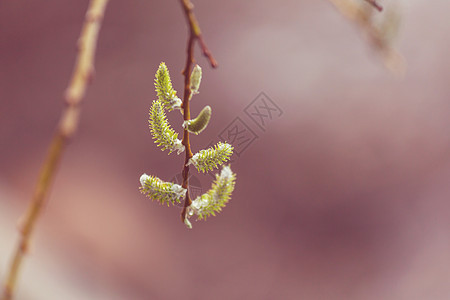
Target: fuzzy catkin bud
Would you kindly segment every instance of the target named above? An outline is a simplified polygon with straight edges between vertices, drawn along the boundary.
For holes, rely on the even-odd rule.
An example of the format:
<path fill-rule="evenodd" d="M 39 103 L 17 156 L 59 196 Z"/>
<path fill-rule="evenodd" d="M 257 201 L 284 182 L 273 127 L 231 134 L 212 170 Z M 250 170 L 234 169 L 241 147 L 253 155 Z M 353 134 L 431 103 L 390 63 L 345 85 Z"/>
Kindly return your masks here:
<path fill-rule="evenodd" d="M 217 168 L 226 161 L 229 160 L 233 152 L 233 148 L 230 144 L 226 143 L 219 142 L 218 144 L 213 147 L 203 150 L 202 150 L 197 153 L 189 160 L 188 164 L 192 164 L 196 167 L 198 171 L 205 172 L 211 171 L 215 168 Z"/>
<path fill-rule="evenodd" d="M 198 134 L 205 129 L 208 124 L 210 120 L 211 114 L 211 107 L 209 106 L 205 106 L 196 118 L 192 120 L 185 121 L 183 124 L 183 128 L 187 129 L 190 133 Z"/>
<path fill-rule="evenodd" d="M 178 134 L 171 128 L 166 117 L 163 104 L 159 100 L 155 100 L 152 104 L 150 111 L 149 127 L 150 127 L 155 143 L 162 147 L 162 150 L 169 150 L 169 154 L 170 153 L 176 150 L 178 154 L 179 154 L 185 150 L 185 148 L 181 141 L 177 138 Z"/>
<path fill-rule="evenodd" d="M 210 190 L 195 199 L 189 207 L 188 209 L 187 216 L 190 217 L 196 214 L 198 217 L 198 219 L 205 219 L 210 216 L 214 216 L 215 214 L 220 212 L 226 205 L 230 199 L 232 193 L 234 189 L 236 176 L 231 170 L 229 166 L 224 166 L 220 174 L 221 175 L 216 175 L 216 179 L 213 184 Z M 185 222 L 187 226 L 191 225 L 189 222 L 189 224 Z"/>
<path fill-rule="evenodd" d="M 177 92 L 173 89 L 172 83 L 170 77 L 169 71 L 167 67 L 164 62 L 161 62 L 157 71 L 155 75 L 155 89 L 157 93 L 158 98 L 166 109 L 170 111 L 174 109 L 180 109 L 182 101 L 176 95 Z"/>
<path fill-rule="evenodd" d="M 193 95 L 194 94 L 198 94 L 200 92 L 198 92 L 202 77 L 202 71 L 201 67 L 197 64 L 193 69 L 190 79 L 190 89 Z"/>
<path fill-rule="evenodd" d="M 142 174 L 140 178 L 141 187 L 140 189 L 142 193 L 147 195 L 151 199 L 158 201 L 162 204 L 166 204 L 169 205 L 169 203 L 175 204 L 176 203 L 180 203 L 182 198 L 185 197 L 187 190 L 181 186 L 177 184 L 163 181 L 155 176 L 150 176 L 146 174 Z"/>

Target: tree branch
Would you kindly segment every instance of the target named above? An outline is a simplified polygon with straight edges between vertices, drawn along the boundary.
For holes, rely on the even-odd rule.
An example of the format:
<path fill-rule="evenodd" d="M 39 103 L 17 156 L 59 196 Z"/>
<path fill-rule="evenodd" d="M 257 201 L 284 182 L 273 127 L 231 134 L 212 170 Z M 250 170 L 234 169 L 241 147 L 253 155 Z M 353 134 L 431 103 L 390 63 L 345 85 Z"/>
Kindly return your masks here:
<path fill-rule="evenodd" d="M 68 140 L 72 137 L 78 126 L 80 111 L 79 105 L 84 97 L 88 83 L 91 81 L 94 71 L 94 59 L 99 30 L 104 13 L 108 0 L 91 0 L 85 17 L 85 21 L 77 44 L 78 52 L 75 66 L 70 83 L 65 95 L 66 108 L 62 112 L 61 118 L 50 146 L 37 181 L 33 196 L 19 226 L 20 235 L 18 244 L 15 250 L 12 261 L 5 280 L 2 300 L 12 300 L 21 265 L 29 247 L 31 237 L 37 221 L 45 205 L 51 182 L 56 175 L 56 171 Z"/>
<path fill-rule="evenodd" d="M 182 107 L 183 109 L 185 121 L 190 120 L 190 109 L 189 105 L 191 96 L 190 83 L 190 78 L 194 61 L 194 45 L 197 40 L 198 42 L 203 54 L 207 59 L 212 67 L 215 68 L 218 66 L 217 62 L 214 58 L 204 42 L 198 22 L 193 12 L 193 5 L 190 0 L 180 0 L 189 28 L 189 34 L 187 46 L 187 55 L 185 67 L 182 73 L 184 76 L 184 91 Z M 189 138 L 189 132 L 185 128 L 182 143 L 185 146 L 186 152 L 185 162 L 182 173 L 183 179 L 182 187 L 188 190 L 185 197 L 184 207 L 181 214 L 181 218 L 183 222 L 185 221 L 187 208 L 191 205 L 192 202 L 190 198 L 188 183 L 189 173 L 189 167 L 188 162 L 193 155 L 191 150 Z"/>

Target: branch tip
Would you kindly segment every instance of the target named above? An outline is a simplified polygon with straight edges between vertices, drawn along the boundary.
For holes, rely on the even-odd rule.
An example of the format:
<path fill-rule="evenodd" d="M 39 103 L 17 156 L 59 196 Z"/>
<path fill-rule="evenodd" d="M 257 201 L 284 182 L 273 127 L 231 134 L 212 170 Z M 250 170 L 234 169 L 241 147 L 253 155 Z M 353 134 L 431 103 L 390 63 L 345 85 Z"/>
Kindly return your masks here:
<path fill-rule="evenodd" d="M 383 10 L 383 7 L 375 0 L 364 0 L 367 2 L 380 12 L 384 11 Z"/>

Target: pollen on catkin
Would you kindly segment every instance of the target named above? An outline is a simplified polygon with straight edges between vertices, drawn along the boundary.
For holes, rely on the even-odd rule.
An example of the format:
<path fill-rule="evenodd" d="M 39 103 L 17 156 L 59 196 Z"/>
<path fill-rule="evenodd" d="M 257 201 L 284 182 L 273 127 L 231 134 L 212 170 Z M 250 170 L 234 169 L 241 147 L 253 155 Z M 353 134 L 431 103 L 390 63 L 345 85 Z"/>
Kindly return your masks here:
<path fill-rule="evenodd" d="M 188 164 L 193 164 L 197 170 L 203 172 L 203 173 L 214 170 L 214 168 L 217 168 L 225 162 L 229 160 L 233 152 L 233 146 L 227 143 L 220 142 L 214 146 L 207 149 L 202 150 L 197 153 L 189 160 Z"/>
<path fill-rule="evenodd" d="M 187 190 L 181 186 L 175 183 L 162 181 L 162 180 L 155 176 L 150 176 L 146 174 L 142 174 L 140 178 L 141 185 L 140 189 L 142 193 L 147 195 L 148 197 L 161 203 L 162 204 L 171 204 L 180 203 L 181 199 L 185 197 Z"/>
<path fill-rule="evenodd" d="M 155 75 L 155 89 L 157 93 L 158 98 L 166 109 L 170 111 L 174 109 L 180 109 L 182 104 L 181 99 L 176 96 L 176 92 L 173 88 L 168 69 L 164 62 L 161 62 L 157 71 Z"/>
<path fill-rule="evenodd" d="M 204 194 L 196 198 L 192 203 L 188 210 L 188 217 L 193 216 L 195 213 L 198 217 L 198 219 L 205 219 L 210 216 L 215 216 L 215 214 L 221 211 L 223 207 L 225 207 L 229 200 L 234 189 L 236 177 L 236 174 L 232 172 L 230 166 L 224 166 L 220 174 L 221 175 L 216 175 L 216 179 L 212 185 L 211 189 Z"/>
<path fill-rule="evenodd" d="M 172 129 L 167 120 L 163 105 L 160 100 L 155 100 L 152 104 L 150 111 L 149 126 L 153 136 L 153 138 L 158 145 L 161 146 L 161 150 L 169 150 L 169 154 L 176 150 L 178 155 L 185 150 L 184 144 L 182 146 L 182 141 L 177 138 L 178 134 Z"/>

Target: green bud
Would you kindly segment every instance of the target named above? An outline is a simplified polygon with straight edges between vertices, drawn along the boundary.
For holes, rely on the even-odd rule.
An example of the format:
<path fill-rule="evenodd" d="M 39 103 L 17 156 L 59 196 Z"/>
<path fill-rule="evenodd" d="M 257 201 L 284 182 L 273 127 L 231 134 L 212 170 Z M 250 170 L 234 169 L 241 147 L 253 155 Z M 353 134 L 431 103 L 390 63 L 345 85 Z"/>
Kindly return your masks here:
<path fill-rule="evenodd" d="M 201 81 L 202 75 L 202 71 L 200 66 L 199 65 L 195 65 L 191 74 L 190 81 L 190 89 L 193 95 L 194 94 L 198 94 L 200 92 L 198 92 Z"/>
<path fill-rule="evenodd" d="M 196 134 L 198 134 L 205 129 L 208 124 L 210 120 L 211 114 L 211 107 L 209 106 L 205 106 L 199 114 L 195 119 L 186 121 L 183 123 L 183 127 L 189 131 L 190 132 Z"/>

